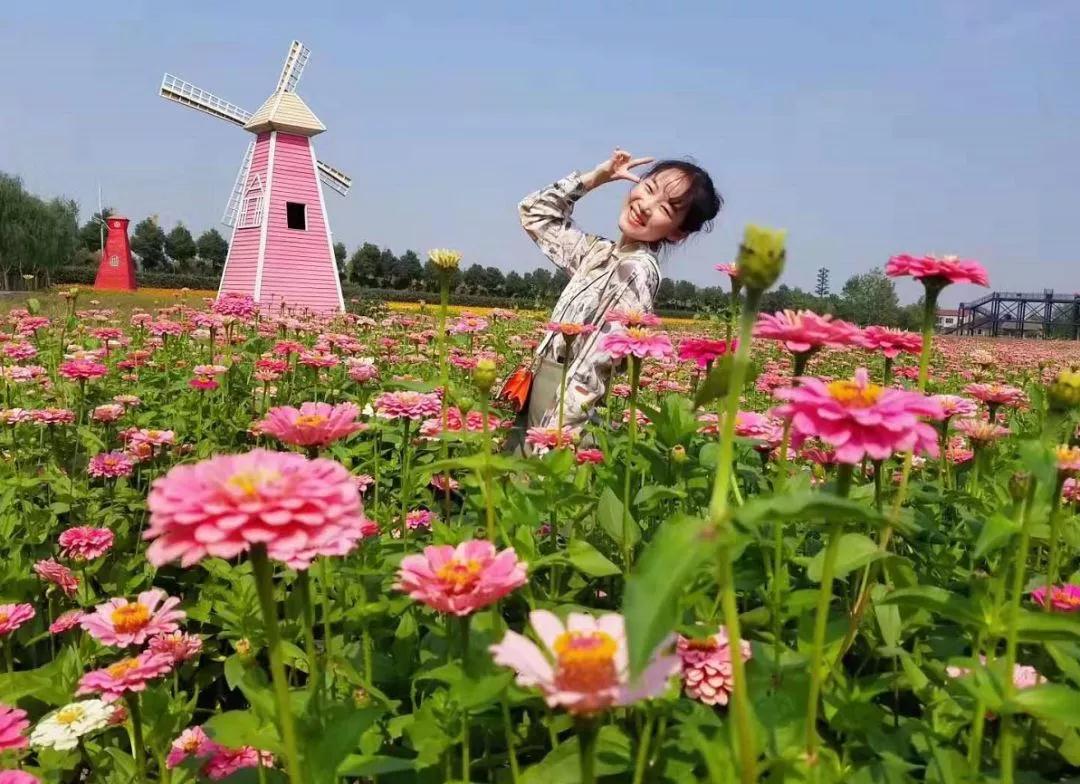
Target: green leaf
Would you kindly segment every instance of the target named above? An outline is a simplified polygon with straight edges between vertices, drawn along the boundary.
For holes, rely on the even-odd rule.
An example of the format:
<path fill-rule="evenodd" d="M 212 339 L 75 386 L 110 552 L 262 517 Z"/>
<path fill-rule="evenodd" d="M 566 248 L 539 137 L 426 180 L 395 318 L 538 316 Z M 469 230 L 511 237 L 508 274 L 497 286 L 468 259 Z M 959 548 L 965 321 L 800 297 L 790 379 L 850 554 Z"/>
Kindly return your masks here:
<path fill-rule="evenodd" d="M 579 571 L 591 577 L 603 577 L 617 575 L 621 570 L 588 542 L 580 539 L 575 539 L 569 543 L 567 550 L 567 561 Z"/>
<path fill-rule="evenodd" d="M 974 558 L 981 558 L 990 553 L 994 552 L 1005 545 L 1014 534 L 1018 532 L 1019 526 L 1013 519 L 1001 513 L 996 513 L 987 519 L 981 529 L 975 545 Z"/>
<path fill-rule="evenodd" d="M 862 534 L 848 533 L 841 535 L 839 543 L 835 566 L 834 577 L 841 578 L 852 571 L 886 555 L 873 540 Z M 809 560 L 807 571 L 807 577 L 816 583 L 821 581 L 825 552 L 824 548 Z"/>
<path fill-rule="evenodd" d="M 597 518 L 601 527 L 616 544 L 623 546 L 624 542 L 623 519 L 623 504 L 610 487 L 605 487 L 601 494 L 597 507 Z M 632 516 L 628 514 L 627 523 L 628 545 L 633 547 L 640 541 L 641 533 L 639 526 Z"/>
<path fill-rule="evenodd" d="M 806 490 L 773 497 L 756 498 L 749 500 L 735 512 L 736 520 L 746 527 L 752 529 L 764 524 L 771 524 L 778 518 L 782 520 L 841 521 L 856 521 L 874 523 L 885 522 L 884 516 L 860 502 L 825 493 Z"/>
<path fill-rule="evenodd" d="M 1060 641 L 1080 641 L 1080 620 L 1074 613 L 1049 613 L 1042 610 L 1031 610 L 1020 608 L 1017 617 L 1017 628 L 1019 640 L 1027 642 Z M 1004 621 L 1007 624 L 1009 612 L 1004 612 Z"/>
<path fill-rule="evenodd" d="M 630 676 L 635 677 L 643 671 L 653 653 L 678 622 L 678 601 L 687 591 L 699 567 L 710 555 L 712 548 L 708 535 L 709 526 L 704 520 L 684 515 L 677 515 L 663 523 L 645 549 L 627 583 L 624 607 L 629 650 Z"/>
<path fill-rule="evenodd" d="M 522 784 L 580 784 L 579 739 L 575 736 L 561 743 L 539 763 L 524 771 L 520 779 Z M 630 739 L 616 726 L 606 725 L 599 728 L 595 751 L 595 773 L 598 778 L 616 776 L 627 773 L 632 768 Z M 621 777 L 616 780 L 625 781 L 628 777 Z"/>
<path fill-rule="evenodd" d="M 1024 712 L 1043 720 L 1060 722 L 1070 727 L 1080 727 L 1080 692 L 1064 685 L 1047 683 L 1018 691 L 1010 701 L 1008 706 L 1014 711 Z"/>
<path fill-rule="evenodd" d="M 353 776 L 363 778 L 372 778 L 380 775 L 414 770 L 418 769 L 417 761 L 413 759 L 384 756 L 349 755 L 337 770 L 339 776 Z"/>
<path fill-rule="evenodd" d="M 910 607 L 926 610 L 962 624 L 981 626 L 983 622 L 982 616 L 970 601 L 939 587 L 927 586 L 917 586 L 915 587 L 896 590 L 889 593 L 880 600 L 884 604 L 897 604 L 903 607 Z"/>
<path fill-rule="evenodd" d="M 361 736 L 379 717 L 383 712 L 381 708 L 372 707 L 362 708 L 341 705 L 331 708 L 330 716 L 321 729 L 317 728 L 315 736 L 311 737 L 305 746 L 304 757 L 306 765 L 311 771 L 311 779 L 314 784 L 336 784 L 338 768 L 349 754 L 357 750 Z"/>
<path fill-rule="evenodd" d="M 226 711 L 211 717 L 205 722 L 204 726 L 211 738 L 220 745 L 231 747 L 250 745 L 265 749 L 277 748 L 279 744 L 276 733 L 271 724 L 262 720 L 250 711 Z"/>
<path fill-rule="evenodd" d="M 707 375 L 698 388 L 694 400 L 694 409 L 699 408 L 727 394 L 733 365 L 733 354 L 728 353 L 715 362 Z"/>

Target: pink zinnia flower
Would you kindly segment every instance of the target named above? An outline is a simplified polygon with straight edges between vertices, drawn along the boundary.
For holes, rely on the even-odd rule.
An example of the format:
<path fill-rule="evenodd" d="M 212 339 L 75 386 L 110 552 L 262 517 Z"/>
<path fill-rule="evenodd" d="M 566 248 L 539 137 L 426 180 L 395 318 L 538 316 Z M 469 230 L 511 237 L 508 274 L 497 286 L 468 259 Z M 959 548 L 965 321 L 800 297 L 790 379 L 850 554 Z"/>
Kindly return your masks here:
<path fill-rule="evenodd" d="M 674 351 L 671 341 L 666 333 L 656 332 L 640 327 L 631 327 L 616 331 L 604 336 L 600 343 L 600 348 L 617 360 L 631 355 L 641 359 L 651 356 L 658 359 L 662 359 L 672 356 Z"/>
<path fill-rule="evenodd" d="M 52 559 L 38 561 L 33 567 L 33 571 L 42 579 L 59 587 L 67 597 L 75 596 L 80 581 L 69 568 Z"/>
<path fill-rule="evenodd" d="M 77 561 L 89 561 L 100 557 L 106 553 L 112 548 L 114 541 L 114 535 L 112 531 L 106 528 L 98 528 L 87 526 L 81 526 L 68 529 L 61 533 L 58 539 L 63 557 L 73 559 Z"/>
<path fill-rule="evenodd" d="M 172 743 L 166 759 L 166 767 L 170 769 L 174 768 L 190 757 L 197 759 L 203 759 L 210 756 L 218 751 L 220 747 L 210 739 L 201 726 L 186 728 Z"/>
<path fill-rule="evenodd" d="M 906 254 L 892 256 L 888 261 L 885 268 L 886 275 L 890 277 L 910 276 L 922 281 L 927 281 L 941 285 L 953 283 L 969 283 L 985 287 L 989 285 L 988 276 L 984 267 L 977 262 L 952 256 L 937 257 L 932 255 L 917 257 Z"/>
<path fill-rule="evenodd" d="M 202 649 L 203 643 L 200 637 L 179 631 L 169 633 L 161 634 L 150 638 L 148 645 L 148 650 L 154 653 L 158 653 L 169 656 L 176 665 L 197 656 Z"/>
<path fill-rule="evenodd" d="M 110 423 L 119 419 L 124 413 L 126 409 L 121 403 L 110 403 L 97 406 L 93 410 L 91 417 L 94 421 L 105 423 Z"/>
<path fill-rule="evenodd" d="M 1019 689 L 1031 688 L 1045 680 L 1033 666 L 1027 665 L 1015 664 L 1013 669 L 1012 678 L 1013 684 Z M 946 672 L 949 677 L 954 678 L 966 677 L 972 673 L 971 668 L 954 665 L 946 666 Z M 986 666 L 986 659 L 984 655 L 979 655 L 981 665 Z"/>
<path fill-rule="evenodd" d="M 515 551 L 511 548 L 498 552 L 491 542 L 480 540 L 469 540 L 454 547 L 447 545 L 426 547 L 422 555 L 408 555 L 401 561 L 396 589 L 440 612 L 465 616 L 490 605 L 527 582 L 525 562 L 518 561 Z"/>
<path fill-rule="evenodd" d="M 6 771 L 0 771 L 0 784 L 41 784 L 41 780 L 35 776 L 22 770 L 8 770 Z"/>
<path fill-rule="evenodd" d="M 382 393 L 374 400 L 374 407 L 378 416 L 388 419 L 399 419 L 406 418 L 417 421 L 438 415 L 441 411 L 441 400 L 439 395 L 435 393 L 422 393 L 414 391 L 398 391 Z"/>
<path fill-rule="evenodd" d="M 364 516 L 360 496 L 349 472 L 339 463 L 326 459 L 309 460 L 302 455 L 257 449 L 245 454 L 217 456 L 193 465 L 174 466 L 163 478 L 154 481 L 148 500 L 151 521 L 144 537 L 154 540 L 146 552 L 150 562 L 158 566 L 177 559 L 186 567 L 209 555 L 229 559 L 247 551 L 254 544 L 265 544 L 270 557 L 298 569 L 306 569 L 317 555 L 346 555 L 363 535 Z"/>
<path fill-rule="evenodd" d="M 965 393 L 987 404 L 1004 405 L 1012 407 L 1018 406 L 1025 402 L 1026 398 L 1024 392 L 1019 388 L 1007 385 L 994 383 L 972 383 L 965 386 Z"/>
<path fill-rule="evenodd" d="M 148 682 L 170 672 L 174 665 L 169 657 L 150 652 L 144 652 L 136 656 L 123 659 L 107 667 L 89 672 L 80 679 L 76 695 L 99 694 L 104 702 L 114 702 L 122 697 L 125 693 L 144 691 Z"/>
<path fill-rule="evenodd" d="M 722 263 L 714 265 L 714 269 L 719 272 L 726 275 L 733 280 L 738 280 L 738 268 L 736 264 L 732 263 Z"/>
<path fill-rule="evenodd" d="M 323 402 L 304 402 L 299 409 L 291 406 L 279 406 L 271 408 L 259 425 L 263 433 L 270 435 L 287 444 L 295 446 L 318 446 L 322 447 L 364 429 L 365 425 L 357 421 L 360 411 L 355 404 L 348 402 L 333 405 Z"/>
<path fill-rule="evenodd" d="M 982 445 L 1006 436 L 1010 433 L 1009 429 L 986 420 L 967 418 L 956 423 L 955 429 L 972 441 Z"/>
<path fill-rule="evenodd" d="M 1049 603 L 1055 609 L 1067 612 L 1073 612 L 1080 611 L 1080 585 L 1070 583 L 1059 586 L 1054 586 L 1049 593 Z M 1031 597 L 1034 602 L 1040 605 L 1047 605 L 1048 595 L 1046 587 L 1041 587 L 1031 592 Z"/>
<path fill-rule="evenodd" d="M 406 516 L 406 525 L 409 530 L 430 530 L 434 516 L 429 510 L 423 509 L 419 509 L 408 512 Z"/>
<path fill-rule="evenodd" d="M 107 365 L 91 360 L 71 360 L 61 363 L 58 369 L 59 375 L 67 379 L 81 381 L 92 380 L 107 374 L 108 370 Z"/>
<path fill-rule="evenodd" d="M 71 410 L 53 407 L 35 410 L 31 412 L 32 419 L 35 423 L 44 425 L 73 424 L 75 421 L 75 413 Z"/>
<path fill-rule="evenodd" d="M 854 465 L 867 456 L 882 461 L 897 452 L 923 452 L 935 457 L 938 453 L 937 434 L 932 426 L 922 421 L 922 416 L 940 420 L 942 412 L 932 400 L 920 394 L 898 389 L 886 389 L 870 382 L 866 368 L 856 370 L 854 380 L 842 380 L 826 383 L 814 377 L 802 377 L 800 386 L 776 390 L 776 397 L 787 402 L 773 410 L 775 415 L 792 421 L 793 432 L 802 437 L 816 437 L 836 448 L 837 461 Z"/>
<path fill-rule="evenodd" d="M 893 359 L 903 352 L 918 354 L 922 352 L 923 342 L 921 334 L 875 325 L 864 328 L 856 339 L 856 343 L 866 349 L 881 352 L 887 359 Z"/>
<path fill-rule="evenodd" d="M 241 769 L 258 767 L 269 768 L 274 767 L 274 756 L 269 752 L 256 749 L 251 746 L 244 746 L 237 749 L 233 749 L 218 747 L 210 758 L 203 766 L 200 771 L 205 777 L 215 781 L 228 778 Z"/>
<path fill-rule="evenodd" d="M 229 315 L 244 319 L 249 318 L 257 312 L 258 306 L 253 297 L 248 295 L 233 293 L 225 293 L 214 301 L 212 308 L 213 312 L 222 315 Z"/>
<path fill-rule="evenodd" d="M 660 318 L 651 313 L 639 310 L 631 309 L 611 309 L 605 316 L 605 322 L 610 323 L 619 323 L 626 327 L 652 327 L 659 326 L 661 322 Z"/>
<path fill-rule="evenodd" d="M 218 381 L 211 377 L 197 376 L 190 379 L 188 383 L 190 388 L 200 391 L 211 391 L 218 388 L 220 385 Z"/>
<path fill-rule="evenodd" d="M 1061 445 L 1056 448 L 1055 453 L 1055 457 L 1058 470 L 1060 475 L 1075 475 L 1080 472 L 1080 447 L 1074 446 Z"/>
<path fill-rule="evenodd" d="M 152 589 L 141 593 L 135 602 L 130 602 L 125 598 L 117 597 L 97 606 L 93 613 L 87 613 L 80 621 L 82 628 L 103 644 L 119 647 L 144 644 L 150 636 L 175 632 L 179 627 L 177 621 L 182 620 L 187 614 L 174 608 L 181 602 L 177 597 L 168 597 L 163 589 Z"/>
<path fill-rule="evenodd" d="M 579 450 L 576 454 L 575 459 L 578 464 L 602 464 L 605 458 L 601 450 L 594 448 Z"/>
<path fill-rule="evenodd" d="M 93 456 L 88 463 L 87 472 L 90 476 L 98 478 L 114 478 L 131 476 L 134 469 L 134 462 L 130 456 L 123 452 L 115 452 L 101 453 Z"/>
<path fill-rule="evenodd" d="M 628 655 L 623 616 L 616 614 L 605 614 L 598 618 L 582 613 L 570 613 L 565 626 L 553 612 L 537 610 L 530 613 L 530 622 L 543 647 L 538 646 L 520 634 L 509 630 L 501 642 L 490 647 L 495 663 L 516 670 L 516 683 L 523 688 L 540 688 L 549 707 L 562 706 L 572 714 L 593 714 L 614 706 L 623 706 L 660 695 L 666 690 L 669 678 L 680 670 L 679 657 L 659 653 L 670 646 L 671 640 L 665 640 L 653 654 L 647 667 L 636 681 L 630 682 L 627 659 Z"/>
<path fill-rule="evenodd" d="M 860 330 L 855 325 L 836 319 L 827 314 L 823 316 L 808 310 L 793 311 L 785 310 L 774 314 L 759 314 L 753 333 L 754 337 L 781 341 L 790 352 L 798 354 L 816 350 L 824 346 L 839 347 L 854 345 L 860 334 Z"/>
<path fill-rule="evenodd" d="M 378 369 L 372 359 L 351 359 L 347 361 L 347 375 L 354 382 L 362 384 L 378 378 Z"/>
<path fill-rule="evenodd" d="M 0 703 L 0 752 L 27 748 L 29 744 L 29 738 L 23 734 L 29 726 L 26 711 Z"/>
<path fill-rule="evenodd" d="M 0 605 L 0 637 L 6 636 L 12 633 L 22 626 L 25 622 L 35 617 L 35 611 L 32 605 L 26 603 L 21 604 L 6 604 Z"/>
<path fill-rule="evenodd" d="M 50 634 L 60 634 L 78 626 L 85 613 L 79 609 L 75 609 L 63 613 L 52 622 L 49 627 Z"/>
<path fill-rule="evenodd" d="M 563 448 L 573 448 L 577 439 L 577 431 L 570 426 L 564 426 L 561 432 L 558 427 L 547 428 L 538 426 L 529 428 L 526 433 L 525 443 L 532 447 L 537 454 L 544 454 L 552 449 Z"/>
<path fill-rule="evenodd" d="M 970 417 L 975 415 L 978 410 L 977 404 L 970 400 L 961 396 L 948 394 L 933 395 L 932 398 L 941 408 L 945 419 L 950 419 L 953 417 Z"/>
<path fill-rule="evenodd" d="M 732 340 L 729 346 L 728 341 L 693 337 L 680 340 L 678 348 L 678 359 L 685 361 L 695 361 L 700 368 L 705 368 L 717 358 L 731 352 L 735 351 L 737 347 L 737 340 Z"/>
<path fill-rule="evenodd" d="M 684 688 L 687 696 L 708 705 L 727 705 L 733 689 L 732 652 L 725 627 L 721 627 L 718 633 L 701 640 L 678 636 L 677 650 L 681 663 Z M 740 639 L 739 654 L 744 662 L 751 658 L 751 645 L 746 639 Z"/>

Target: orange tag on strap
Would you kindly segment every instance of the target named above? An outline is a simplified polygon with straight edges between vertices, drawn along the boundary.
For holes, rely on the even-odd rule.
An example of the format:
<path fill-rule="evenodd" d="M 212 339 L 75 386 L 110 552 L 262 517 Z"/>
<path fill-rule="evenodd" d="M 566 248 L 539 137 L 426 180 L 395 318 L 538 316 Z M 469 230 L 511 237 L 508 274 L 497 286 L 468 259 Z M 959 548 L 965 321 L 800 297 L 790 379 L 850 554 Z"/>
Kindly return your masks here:
<path fill-rule="evenodd" d="M 505 382 L 498 395 L 499 399 L 509 401 L 516 412 L 522 411 L 528 399 L 533 379 L 533 372 L 529 367 L 523 364 L 516 369 Z"/>

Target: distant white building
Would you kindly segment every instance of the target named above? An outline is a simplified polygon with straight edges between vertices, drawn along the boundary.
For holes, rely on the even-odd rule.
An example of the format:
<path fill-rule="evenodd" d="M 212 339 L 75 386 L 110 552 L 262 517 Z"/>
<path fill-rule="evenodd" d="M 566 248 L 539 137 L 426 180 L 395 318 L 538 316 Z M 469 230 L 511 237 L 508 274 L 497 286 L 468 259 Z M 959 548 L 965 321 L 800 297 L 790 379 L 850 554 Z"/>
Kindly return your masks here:
<path fill-rule="evenodd" d="M 935 327 L 939 330 L 950 329 L 957 326 L 959 319 L 959 311 L 956 309 L 937 309 L 935 319 Z"/>

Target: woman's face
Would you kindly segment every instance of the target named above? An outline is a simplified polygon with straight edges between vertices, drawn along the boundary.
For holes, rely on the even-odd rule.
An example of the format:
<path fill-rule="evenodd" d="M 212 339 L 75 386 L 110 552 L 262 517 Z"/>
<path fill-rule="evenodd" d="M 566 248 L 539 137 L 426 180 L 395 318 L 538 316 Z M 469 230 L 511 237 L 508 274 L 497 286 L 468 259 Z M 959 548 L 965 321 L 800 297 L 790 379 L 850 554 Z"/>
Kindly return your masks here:
<path fill-rule="evenodd" d="M 628 194 L 619 217 L 619 228 L 625 236 L 634 241 L 651 244 L 662 240 L 679 241 L 687 235 L 679 228 L 688 208 L 680 202 L 690 185 L 689 177 L 677 169 L 665 169 L 636 183 Z"/>

